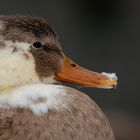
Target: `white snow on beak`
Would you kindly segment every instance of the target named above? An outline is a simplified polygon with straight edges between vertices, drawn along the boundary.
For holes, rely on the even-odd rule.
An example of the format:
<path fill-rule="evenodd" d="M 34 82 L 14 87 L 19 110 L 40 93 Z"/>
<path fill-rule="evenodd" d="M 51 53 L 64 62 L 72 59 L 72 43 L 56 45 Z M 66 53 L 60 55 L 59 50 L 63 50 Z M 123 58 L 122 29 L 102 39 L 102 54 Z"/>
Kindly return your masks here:
<path fill-rule="evenodd" d="M 111 79 L 109 80 L 117 80 L 118 79 L 116 75 L 116 73 L 110 73 L 102 72 L 103 75 L 105 75 Z"/>

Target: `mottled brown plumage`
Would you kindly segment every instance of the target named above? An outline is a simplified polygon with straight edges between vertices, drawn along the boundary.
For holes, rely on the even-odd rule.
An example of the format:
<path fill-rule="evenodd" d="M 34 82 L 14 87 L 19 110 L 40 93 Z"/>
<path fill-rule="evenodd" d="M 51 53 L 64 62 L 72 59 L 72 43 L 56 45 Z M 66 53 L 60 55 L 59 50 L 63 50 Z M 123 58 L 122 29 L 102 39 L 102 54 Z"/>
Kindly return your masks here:
<path fill-rule="evenodd" d="M 73 99 L 72 104 L 69 105 L 69 110 L 60 111 L 58 112 L 54 110 L 49 110 L 49 112 L 48 113 L 43 115 L 44 116 L 37 116 L 33 114 L 31 110 L 23 108 L 15 108 L 7 111 L 2 109 L 0 109 L 0 140 L 34 140 L 114 140 L 113 132 L 112 131 L 107 119 L 99 108 L 94 101 L 93 101 L 86 95 L 76 90 L 69 88 L 67 88 L 67 93 L 71 95 Z"/>

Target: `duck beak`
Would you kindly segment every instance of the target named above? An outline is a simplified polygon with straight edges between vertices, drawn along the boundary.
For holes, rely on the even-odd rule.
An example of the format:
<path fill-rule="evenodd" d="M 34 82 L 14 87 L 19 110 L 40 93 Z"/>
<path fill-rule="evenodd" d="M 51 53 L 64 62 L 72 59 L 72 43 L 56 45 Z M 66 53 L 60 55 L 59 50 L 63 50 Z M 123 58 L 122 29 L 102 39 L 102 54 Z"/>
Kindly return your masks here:
<path fill-rule="evenodd" d="M 116 86 L 117 84 L 117 78 L 115 74 L 114 73 L 110 74 L 106 73 L 100 73 L 91 71 L 84 68 L 78 65 L 71 60 L 65 56 L 64 57 L 64 63 L 62 68 L 61 71 L 56 74 L 55 79 L 56 80 L 58 81 L 71 83 L 87 87 L 91 87 L 106 88 L 111 88 Z"/>

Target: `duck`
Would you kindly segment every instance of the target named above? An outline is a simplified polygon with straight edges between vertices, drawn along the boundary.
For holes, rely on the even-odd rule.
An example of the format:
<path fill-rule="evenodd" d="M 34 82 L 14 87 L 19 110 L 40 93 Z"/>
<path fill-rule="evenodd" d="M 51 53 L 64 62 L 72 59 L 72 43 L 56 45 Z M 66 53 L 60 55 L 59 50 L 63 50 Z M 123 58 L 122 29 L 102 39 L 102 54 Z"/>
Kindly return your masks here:
<path fill-rule="evenodd" d="M 107 88 L 108 89 L 115 87 L 117 84 L 117 76 L 113 73 L 107 73 L 103 72 L 101 73 L 88 70 L 78 65 L 64 54 L 61 47 L 57 33 L 54 30 L 48 23 L 46 19 L 37 16 L 11 15 L 7 16 L 1 15 L 0 18 L 0 140 L 114 140 L 115 138 L 110 124 L 107 118 L 96 103 L 87 95 L 71 87 L 65 85 L 66 82 L 74 85 L 78 85 L 82 87 Z"/>

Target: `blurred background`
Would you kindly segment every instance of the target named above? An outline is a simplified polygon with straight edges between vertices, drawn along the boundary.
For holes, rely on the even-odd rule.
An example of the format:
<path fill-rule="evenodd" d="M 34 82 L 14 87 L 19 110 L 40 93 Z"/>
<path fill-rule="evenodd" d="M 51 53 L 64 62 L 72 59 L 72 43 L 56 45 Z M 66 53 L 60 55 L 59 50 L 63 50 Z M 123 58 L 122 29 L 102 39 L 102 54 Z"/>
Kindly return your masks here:
<path fill-rule="evenodd" d="M 79 64 L 85 67 L 95 71 L 102 72 L 102 71 L 109 72 L 116 72 L 119 79 L 118 87 L 116 89 L 108 90 L 101 89 L 77 88 L 86 93 L 96 101 L 96 102 L 102 109 L 109 119 L 112 127 L 116 136 L 117 140 L 140 140 L 140 94 L 139 89 L 140 83 L 138 77 L 140 78 L 139 73 L 140 67 L 139 63 L 140 59 L 140 13 L 140 0 L 71 0 L 28 0 L 21 0 L 23 1 L 15 0 L 1 0 L 0 7 L 0 15 L 23 14 L 28 14 L 41 16 L 47 19 L 54 29 L 58 32 L 63 49 L 66 54 Z"/>

